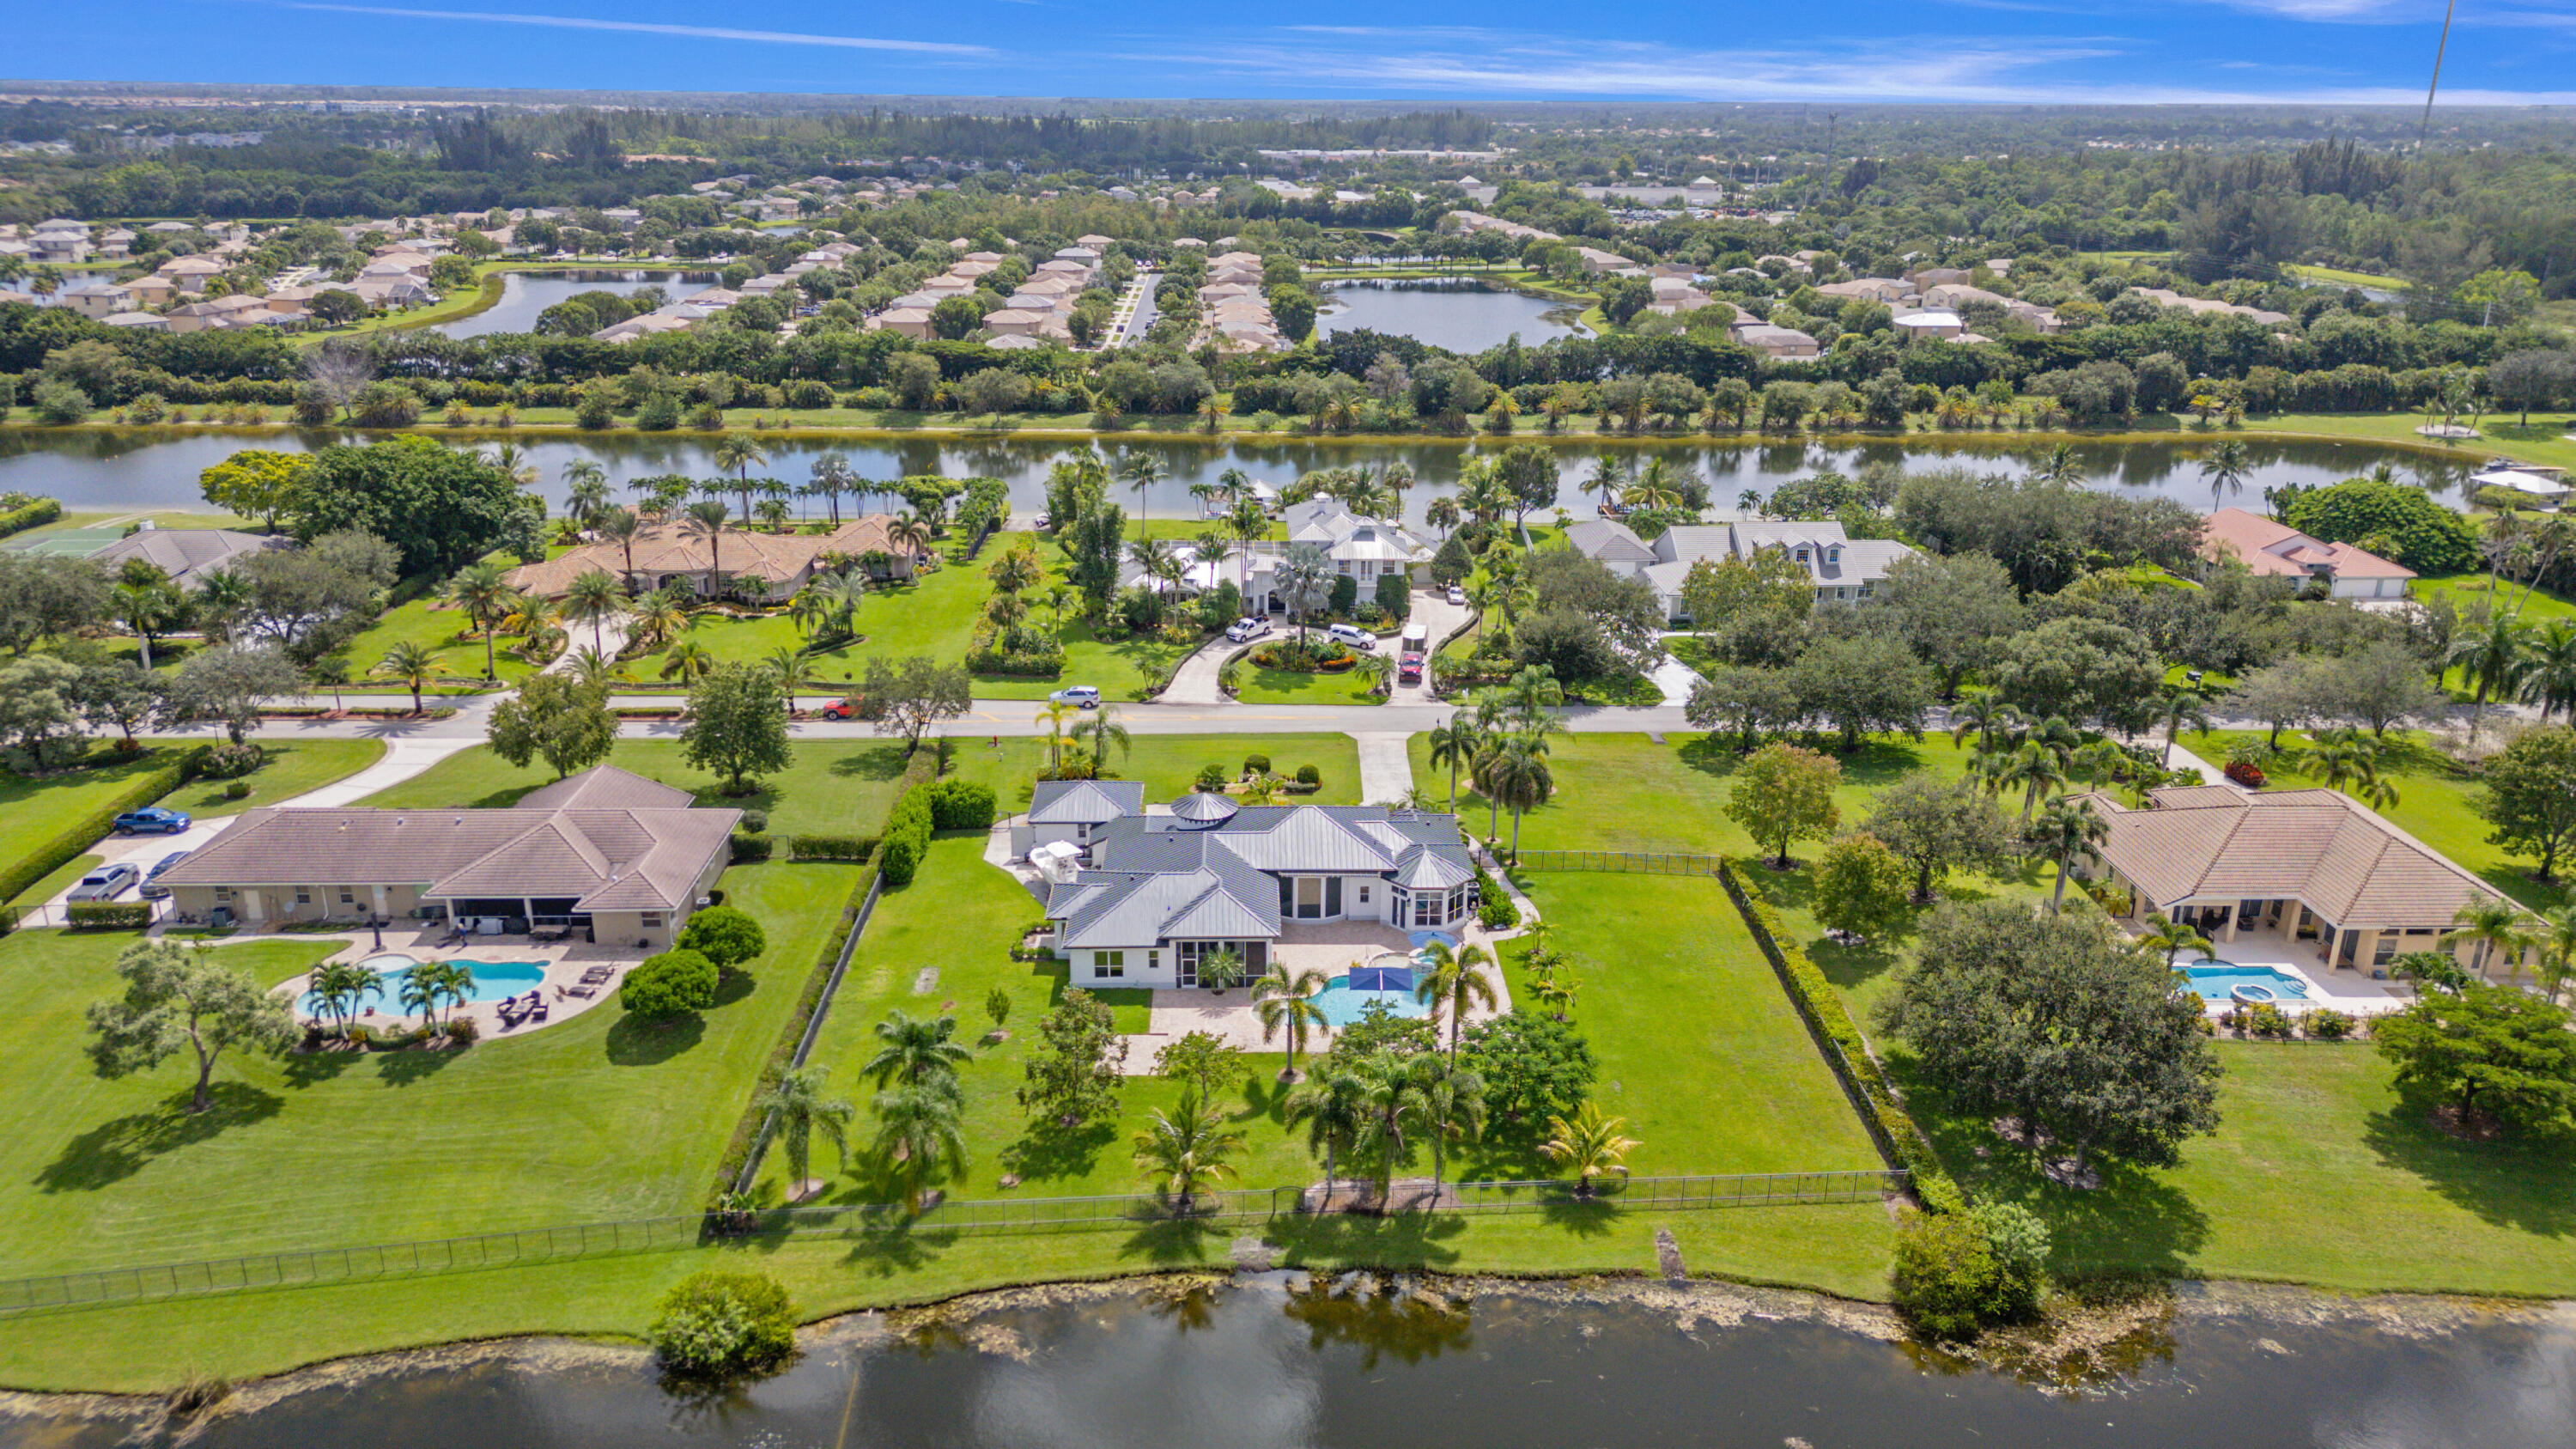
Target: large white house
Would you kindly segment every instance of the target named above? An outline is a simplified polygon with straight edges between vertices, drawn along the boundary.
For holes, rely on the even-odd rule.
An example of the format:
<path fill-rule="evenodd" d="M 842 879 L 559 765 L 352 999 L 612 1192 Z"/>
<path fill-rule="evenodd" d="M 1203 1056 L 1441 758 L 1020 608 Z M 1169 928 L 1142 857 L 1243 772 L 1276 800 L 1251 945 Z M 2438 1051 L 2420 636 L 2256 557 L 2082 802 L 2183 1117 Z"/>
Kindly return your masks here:
<path fill-rule="evenodd" d="M 1186 795 L 1166 811 L 1133 809 L 1142 792 L 1134 787 L 1050 788 L 1041 784 L 1030 815 L 1078 815 L 1052 828 L 1079 830 L 1088 865 L 1050 890 L 1045 911 L 1074 986 L 1189 988 L 1201 984 L 1200 964 L 1219 949 L 1237 952 L 1247 978 L 1267 972 L 1271 947 L 1295 927 L 1330 922 L 1371 921 L 1403 930 L 1456 930 L 1473 917 L 1477 877 L 1454 815 L 1373 806 L 1240 806 L 1220 793 Z"/>
<path fill-rule="evenodd" d="M 1237 581 L 1245 596 L 1247 612 L 1285 612 L 1287 602 L 1278 587 L 1278 570 L 1289 546 L 1309 543 L 1321 550 L 1337 574 L 1355 579 L 1361 600 L 1372 597 L 1379 577 L 1400 573 L 1410 581 L 1426 572 L 1435 552 L 1433 545 L 1396 521 L 1358 516 L 1334 498 L 1315 496 L 1288 505 L 1285 514 L 1289 543 L 1259 543 L 1237 558 Z"/>
<path fill-rule="evenodd" d="M 1647 544 L 1622 522 L 1589 519 L 1568 527 L 1568 545 L 1620 575 L 1642 579 L 1655 589 L 1670 619 L 1687 619 L 1681 591 L 1694 562 L 1746 559 L 1766 550 L 1779 550 L 1805 569 L 1813 580 L 1817 603 L 1854 603 L 1871 598 L 1891 566 L 1915 551 L 1893 540 L 1852 540 L 1840 522 L 1749 520 L 1670 527 Z"/>

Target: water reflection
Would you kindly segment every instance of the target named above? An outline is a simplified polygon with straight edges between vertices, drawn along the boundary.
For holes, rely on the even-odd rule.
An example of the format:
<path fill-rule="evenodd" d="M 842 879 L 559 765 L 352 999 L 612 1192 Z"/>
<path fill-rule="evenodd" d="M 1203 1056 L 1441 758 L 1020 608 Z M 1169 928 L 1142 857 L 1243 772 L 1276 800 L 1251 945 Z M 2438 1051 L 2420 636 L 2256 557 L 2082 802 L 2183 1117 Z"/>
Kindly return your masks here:
<path fill-rule="evenodd" d="M 626 296 L 649 285 L 661 288 L 667 301 L 675 301 L 715 285 L 716 277 L 713 272 L 586 270 L 538 273 L 504 272 L 503 296 L 493 307 L 454 322 L 436 325 L 430 330 L 456 338 L 531 331 L 543 310 L 578 293 L 604 290 Z"/>
<path fill-rule="evenodd" d="M 2367 1305 L 2273 1318 L 2185 1312 L 2171 1331 L 2170 1352 L 2136 1354 L 2117 1381 L 2075 1392 L 2034 1390 L 2008 1373 L 1952 1364 L 1939 1373 L 1890 1344 L 1831 1322 L 1838 1310 L 1803 1298 L 1722 1288 L 1562 1291 L 1465 1285 L 1368 1274 L 1310 1280 L 1294 1274 L 1188 1282 L 1145 1291 L 1034 1293 L 1017 1305 L 897 1334 L 868 1318 L 827 1333 L 784 1375 L 719 1397 L 676 1400 L 658 1391 L 639 1356 L 550 1348 L 296 1392 L 252 1413 L 211 1415 L 191 1439 L 212 1449 L 324 1449 L 363 1437 L 375 1448 L 593 1449 L 663 1440 L 712 1445 L 959 1446 L 963 1449 L 1128 1449 L 1134 1445 L 1285 1446 L 1848 1445 L 1934 1444 L 2170 1446 L 2561 1446 L 2576 1441 L 2576 1321 L 2567 1313 L 2473 1319 L 2441 1331 L 2383 1330 Z M 106 1420 L 27 1420 L 0 1424 L 0 1446 L 107 1446 L 127 1430 Z"/>
<path fill-rule="evenodd" d="M 166 428 L 0 432 L 0 487 L 58 497 L 75 510 L 202 509 L 199 473 L 243 446 L 296 451 L 364 436 L 325 430 L 226 433 Z M 1612 452 L 1636 458 L 1661 453 L 1706 480 L 1713 505 L 1732 508 L 1746 490 L 1765 495 L 1781 482 L 1829 468 L 1851 473 L 1872 462 L 1920 469 L 1951 465 L 2025 475 L 2048 453 L 2045 445 L 2004 436 L 1822 442 L 1591 441 L 1561 446 L 1560 506 L 1582 518 L 1593 510 L 1576 485 L 1597 453 Z M 1188 489 L 1234 467 L 1276 487 L 1319 467 L 1405 463 L 1418 481 L 1403 497 L 1406 516 L 1418 524 L 1432 499 L 1452 491 L 1469 448 L 1456 443 L 1359 443 L 1299 435 L 1211 438 L 1136 435 L 1101 440 L 1113 459 L 1141 451 L 1159 456 L 1170 473 L 1144 500 L 1152 518 L 1195 517 L 1198 506 Z M 999 435 L 852 439 L 766 437 L 768 475 L 802 483 L 819 457 L 837 451 L 863 478 L 890 479 L 917 473 L 986 474 L 1009 482 L 1013 507 L 1030 515 L 1043 509 L 1047 466 L 1072 445 L 1064 441 Z M 2287 484 L 2322 485 L 2387 464 L 2398 480 L 2420 484 L 2455 506 L 2465 506 L 2457 487 L 2484 455 L 2429 459 L 2360 443 L 2245 439 L 2243 493 L 2217 502 L 2245 502 Z M 590 438 L 531 432 L 515 439 L 537 467 L 542 489 L 557 506 L 563 501 L 563 467 L 579 458 L 599 461 L 614 484 L 661 472 L 713 476 L 715 437 L 694 431 Z M 2221 436 L 2075 445 L 2073 456 L 2092 485 L 2135 495 L 2168 496 L 2201 511 L 2213 507 L 2212 484 L 2200 469 Z M 459 445 L 485 445 L 499 435 L 468 434 Z M 1136 497 L 1122 487 L 1119 500 L 1134 512 Z"/>
<path fill-rule="evenodd" d="M 1443 281 L 1350 281 L 1321 283 L 1317 327 L 1322 334 L 1365 329 L 1384 334 L 1409 337 L 1462 354 L 1477 354 L 1516 335 L 1527 346 L 1582 332 L 1577 320 L 1582 309 L 1549 299 L 1496 288 L 1468 279 Z"/>

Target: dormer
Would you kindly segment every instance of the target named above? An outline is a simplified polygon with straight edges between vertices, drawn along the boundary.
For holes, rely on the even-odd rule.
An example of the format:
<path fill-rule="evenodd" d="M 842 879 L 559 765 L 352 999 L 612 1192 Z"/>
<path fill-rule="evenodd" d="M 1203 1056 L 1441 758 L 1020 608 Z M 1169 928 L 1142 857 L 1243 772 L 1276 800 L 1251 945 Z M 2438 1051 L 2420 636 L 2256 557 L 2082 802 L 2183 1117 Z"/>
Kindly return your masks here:
<path fill-rule="evenodd" d="M 1808 566 L 1810 562 L 1810 547 L 1803 543 L 1796 546 L 1793 555 L 1796 563 L 1802 566 Z"/>
<path fill-rule="evenodd" d="M 1825 561 L 1828 566 L 1839 566 L 1842 549 L 1840 544 L 1828 544 L 1825 550 Z"/>

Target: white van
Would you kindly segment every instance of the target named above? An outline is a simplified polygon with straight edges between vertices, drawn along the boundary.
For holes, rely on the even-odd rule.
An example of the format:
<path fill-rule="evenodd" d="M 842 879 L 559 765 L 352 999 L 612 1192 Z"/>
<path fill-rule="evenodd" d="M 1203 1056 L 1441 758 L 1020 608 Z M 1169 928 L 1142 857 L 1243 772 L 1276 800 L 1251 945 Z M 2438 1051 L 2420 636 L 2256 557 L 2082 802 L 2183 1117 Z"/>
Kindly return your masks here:
<path fill-rule="evenodd" d="M 1329 626 L 1328 632 L 1330 636 L 1353 649 L 1372 651 L 1378 646 L 1376 636 L 1353 625 L 1341 623 L 1336 623 Z"/>

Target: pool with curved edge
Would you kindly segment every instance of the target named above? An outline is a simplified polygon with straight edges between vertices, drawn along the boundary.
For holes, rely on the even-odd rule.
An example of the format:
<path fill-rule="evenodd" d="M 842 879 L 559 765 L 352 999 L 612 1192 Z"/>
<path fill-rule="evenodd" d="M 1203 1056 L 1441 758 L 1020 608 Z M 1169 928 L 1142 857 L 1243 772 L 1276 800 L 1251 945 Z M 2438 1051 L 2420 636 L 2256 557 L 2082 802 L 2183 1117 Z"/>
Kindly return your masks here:
<path fill-rule="evenodd" d="M 2308 1000 L 2309 992 L 2304 980 L 2268 967 L 2250 966 L 2209 958 L 2176 969 L 2194 991 L 2208 1003 L 2226 1005 L 2249 999 L 2237 995 L 2239 987 L 2270 993 L 2269 998 L 2257 996 L 2250 1000 Z"/>
<path fill-rule="evenodd" d="M 497 1002 L 541 987 L 546 974 L 545 962 L 503 962 L 457 961 L 472 972 L 472 985 L 465 998 L 466 1005 Z M 371 993 L 358 1006 L 401 1017 L 410 1015 L 401 998 L 409 971 L 421 963 L 407 955 L 391 953 L 367 958 L 358 963 L 381 974 L 383 992 L 381 998 Z M 325 1010 L 320 998 L 308 991 L 301 1004 L 308 1015 L 321 1016 Z"/>

